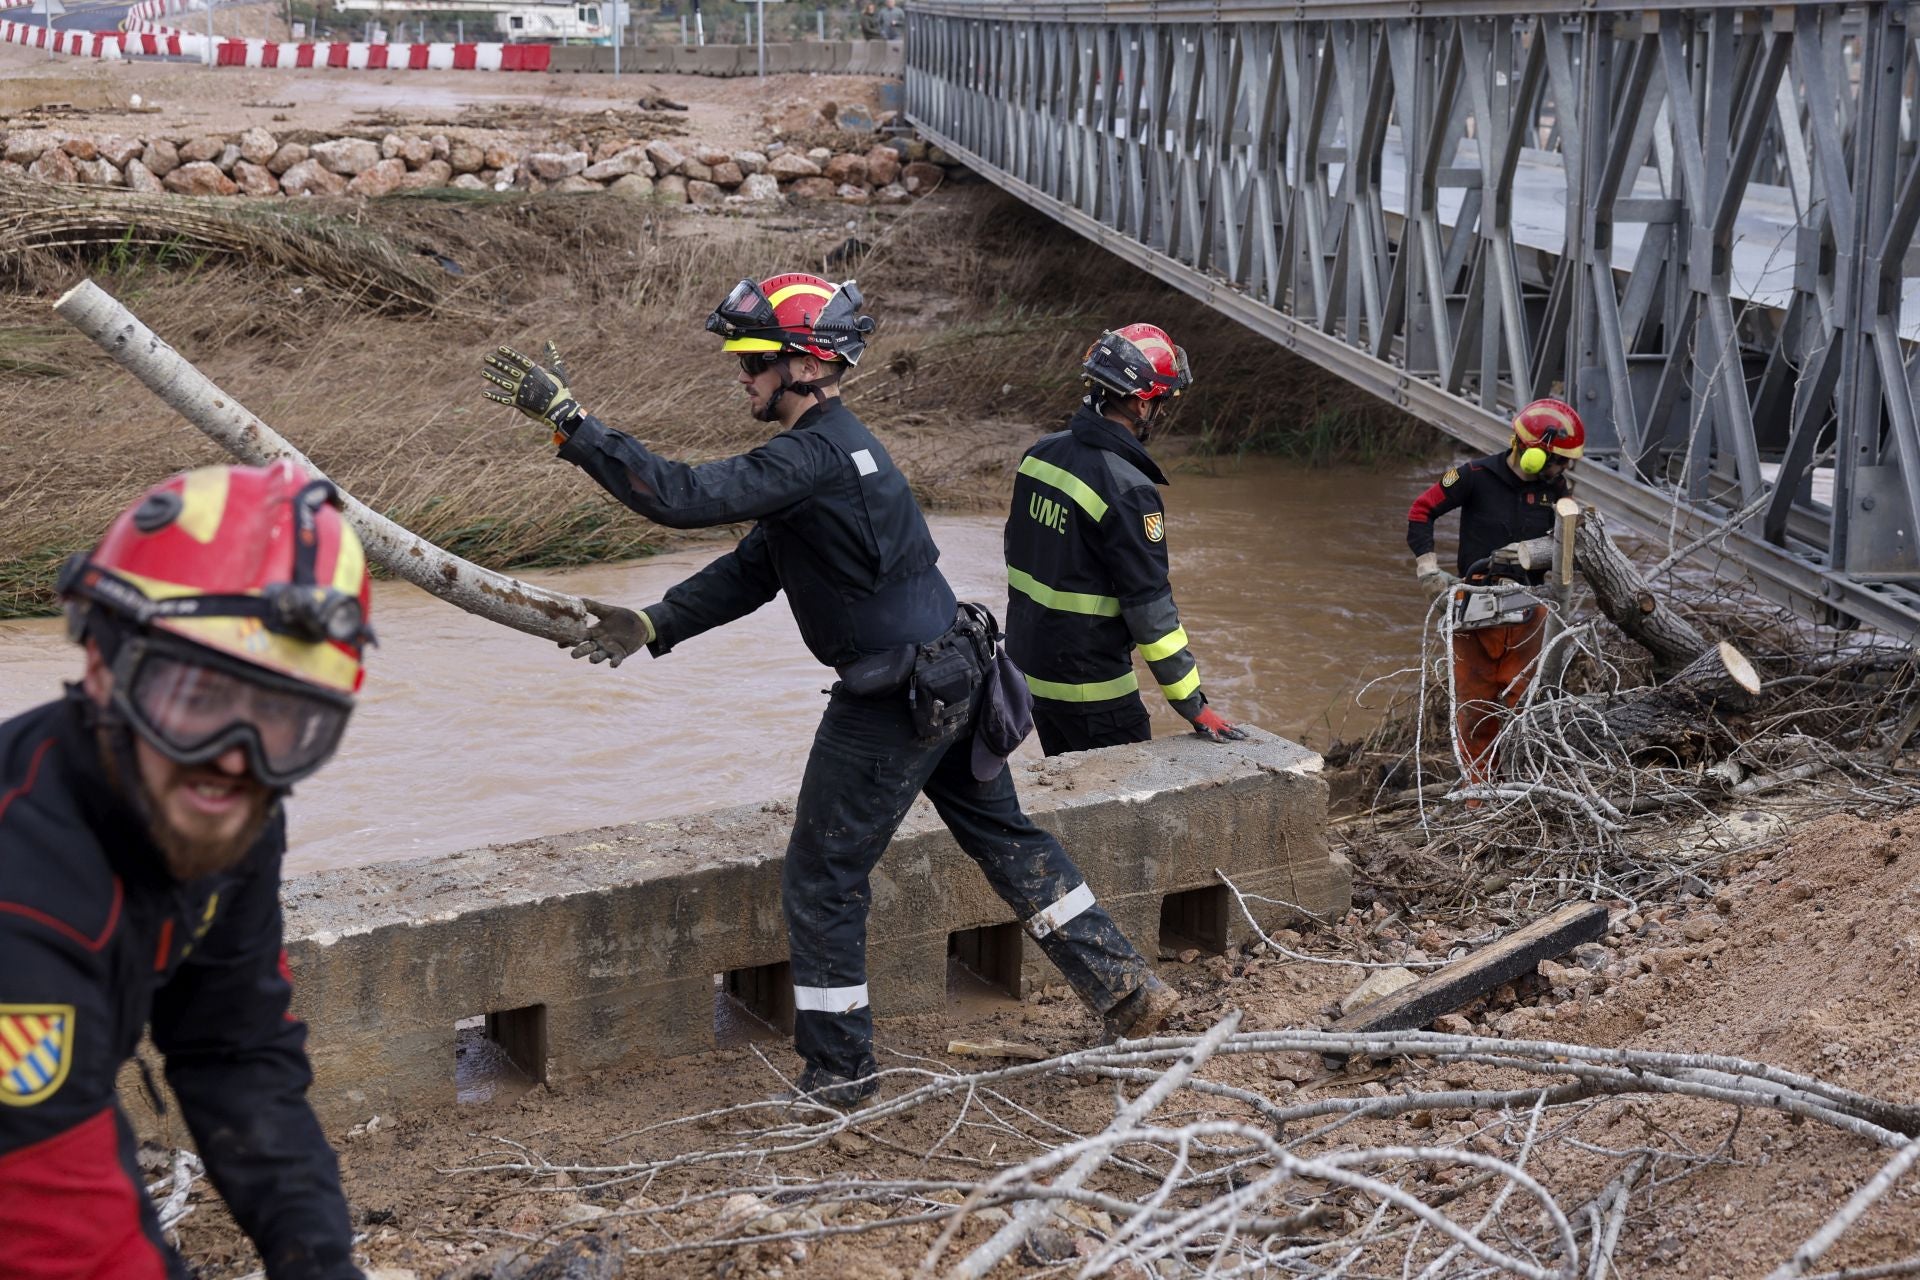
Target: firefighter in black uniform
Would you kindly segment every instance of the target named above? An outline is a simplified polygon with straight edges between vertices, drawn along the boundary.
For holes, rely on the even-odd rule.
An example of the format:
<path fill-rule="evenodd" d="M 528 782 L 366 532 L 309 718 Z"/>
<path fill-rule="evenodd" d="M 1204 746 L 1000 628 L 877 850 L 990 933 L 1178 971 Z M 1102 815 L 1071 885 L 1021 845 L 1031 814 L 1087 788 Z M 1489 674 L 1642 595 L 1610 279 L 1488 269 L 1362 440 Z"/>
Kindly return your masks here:
<path fill-rule="evenodd" d="M 838 1107 L 858 1106 L 876 1091 L 865 953 L 870 874 L 916 795 L 924 790 L 957 840 L 1114 1036 L 1145 1036 L 1161 1024 L 1177 1000 L 1115 926 L 1059 843 L 1024 816 L 1003 758 L 982 761 L 972 738 L 984 675 L 995 651 L 989 614 L 957 603 L 937 564 L 938 552 L 909 487 L 880 443 L 840 400 L 838 382 L 860 355 L 874 322 L 861 314 L 858 290 L 798 272 L 740 284 L 706 321 L 741 362 L 740 380 L 755 418 L 784 428 L 767 443 L 743 455 L 700 465 L 671 462 L 579 410 L 550 345 L 552 372 L 505 348 L 487 360 L 490 396 L 552 426 L 561 457 L 578 465 L 629 508 L 676 529 L 756 521 L 737 547 L 638 612 L 588 601 L 600 619 L 573 654 L 617 663 L 643 647 L 658 658 L 690 638 L 752 612 L 783 590 L 810 652 L 840 673 L 809 756 L 784 867 L 783 900 L 791 948 L 801 1097 Z"/>
<path fill-rule="evenodd" d="M 1020 461 L 1004 541 L 1009 586 L 1008 651 L 1027 677 L 1034 700 L 1034 720 L 1043 750 L 1049 755 L 1148 740 L 1152 733 L 1130 654 L 1137 645 L 1170 705 L 1202 735 L 1218 742 L 1247 737 L 1208 705 L 1171 590 L 1160 487 L 1169 481 L 1144 448 L 1152 421 L 1192 381 L 1185 354 L 1155 325 L 1134 324 L 1103 334 L 1087 351 L 1082 374 L 1090 390 L 1066 430 L 1045 436 Z"/>
<path fill-rule="evenodd" d="M 1556 399 L 1538 399 L 1514 415 L 1509 450 L 1453 467 L 1417 498 L 1409 509 L 1407 543 L 1414 554 L 1417 579 L 1432 598 L 1449 593 L 1457 579 L 1439 569 L 1432 522 L 1455 508 L 1462 512 L 1457 563 L 1459 577 L 1483 583 L 1493 576 L 1535 584 L 1543 581 L 1549 559 L 1544 549 L 1527 549 L 1553 533 L 1556 501 L 1572 492 L 1571 468 L 1584 451 L 1584 426 L 1573 407 Z M 1456 737 L 1471 781 L 1484 781 L 1492 772 L 1494 742 L 1502 721 L 1494 706 L 1516 707 L 1527 687 L 1544 639 L 1544 610 L 1536 605 L 1524 621 L 1453 634 L 1453 662 L 1457 705 Z"/>
<path fill-rule="evenodd" d="M 286 840 L 282 796 L 333 754 L 359 688 L 369 594 L 365 557 L 329 486 L 285 462 L 266 468 L 214 467 L 169 478 L 119 517 L 94 552 L 71 561 L 60 582 L 71 625 L 86 651 L 84 677 L 61 698 L 0 724 L 0 1274 L 16 1279 L 185 1280 L 183 1261 L 165 1244 L 116 1095 L 116 1074 L 148 1027 L 201 1160 L 273 1280 L 341 1280 L 358 1276 L 336 1160 L 306 1099 L 305 1026 L 291 1015 L 278 886 Z"/>

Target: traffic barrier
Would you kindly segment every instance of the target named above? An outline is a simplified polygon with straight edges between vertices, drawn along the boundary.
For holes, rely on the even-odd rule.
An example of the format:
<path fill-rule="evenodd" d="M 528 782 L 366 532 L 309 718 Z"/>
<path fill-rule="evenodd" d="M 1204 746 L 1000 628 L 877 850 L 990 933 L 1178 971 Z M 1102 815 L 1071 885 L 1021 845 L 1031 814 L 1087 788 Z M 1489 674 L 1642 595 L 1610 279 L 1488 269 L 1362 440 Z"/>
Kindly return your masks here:
<path fill-rule="evenodd" d="M 529 1073 L 558 1089 L 600 1069 L 713 1048 L 720 985 L 778 1017 L 787 949 L 779 889 L 792 806 L 751 806 L 490 847 L 442 857 L 297 875 L 286 883 L 288 961 L 295 984 L 294 1011 L 309 1023 L 315 1105 L 331 1126 L 455 1100 L 455 1022 L 477 1015 Z M 1218 746 L 1189 735 L 1053 759 L 1017 770 L 1030 815 L 1061 838 L 1099 899 L 1140 949 L 1153 957 L 1163 930 L 1216 953 L 1250 936 L 1215 868 L 1241 888 L 1320 914 L 1348 909 L 1350 870 L 1325 839 L 1327 788 L 1317 754 L 1257 730 L 1249 741 Z M 1013 997 L 1058 978 L 927 806 L 917 804 L 873 874 L 868 960 L 875 1012 L 883 1018 L 944 1012 L 950 951 Z"/>
<path fill-rule="evenodd" d="M 549 70 L 553 47 L 545 44 L 447 43 L 371 44 L 363 42 L 278 42 L 259 39 L 220 38 L 214 44 L 214 65 L 274 69 L 325 68 L 359 70 L 459 70 L 543 72 Z M 127 56 L 204 56 L 206 36 L 167 27 L 144 20 L 131 20 L 126 35 L 110 34 L 102 38 L 115 44 L 113 56 L 120 56 L 122 40 Z M 153 3 L 174 3 L 178 0 L 148 0 Z"/>
<path fill-rule="evenodd" d="M 45 26 L 0 19 L 0 42 L 19 44 L 30 48 L 47 49 L 70 56 L 118 59 L 122 57 L 121 33 L 54 30 L 49 32 Z"/>

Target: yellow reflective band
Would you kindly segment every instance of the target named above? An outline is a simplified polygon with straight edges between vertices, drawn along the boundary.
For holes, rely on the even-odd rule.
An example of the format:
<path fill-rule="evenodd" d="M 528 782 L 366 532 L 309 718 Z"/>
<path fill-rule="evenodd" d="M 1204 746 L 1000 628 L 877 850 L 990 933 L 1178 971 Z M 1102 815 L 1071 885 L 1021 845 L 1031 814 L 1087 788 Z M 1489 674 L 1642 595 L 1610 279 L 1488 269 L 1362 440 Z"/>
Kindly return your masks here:
<path fill-rule="evenodd" d="M 181 493 L 182 507 L 175 523 L 180 530 L 203 545 L 210 543 L 221 525 L 230 487 L 230 472 L 225 466 L 195 469 L 186 475 Z"/>
<path fill-rule="evenodd" d="M 768 298 L 769 304 L 776 307 L 790 297 L 803 294 L 829 299 L 833 296 L 833 290 L 809 283 L 794 283 L 778 290 Z"/>
<path fill-rule="evenodd" d="M 1059 611 L 1094 616 L 1118 617 L 1122 610 L 1117 598 L 1056 590 L 1038 581 L 1023 571 L 1009 565 L 1007 571 L 1009 584 L 1043 607 Z"/>
<path fill-rule="evenodd" d="M 1064 702 L 1097 702 L 1119 697 L 1138 690 L 1137 676 L 1132 670 L 1123 676 L 1103 682 L 1076 685 L 1042 680 L 1027 674 L 1025 678 L 1030 691 L 1035 697 Z"/>
<path fill-rule="evenodd" d="M 1187 676 L 1171 685 L 1161 685 L 1163 692 L 1170 702 L 1180 702 L 1191 696 L 1199 688 L 1200 677 L 1196 666 Z"/>
<path fill-rule="evenodd" d="M 1107 503 L 1087 484 L 1066 470 L 1028 455 L 1023 458 L 1018 469 L 1020 474 L 1026 475 L 1050 486 L 1067 495 L 1097 522 L 1103 519 L 1108 509 Z"/>
<path fill-rule="evenodd" d="M 740 337 L 728 340 L 723 345 L 722 352 L 776 352 L 783 349 L 781 341 L 759 338 Z"/>
<path fill-rule="evenodd" d="M 358 597 L 366 577 L 366 559 L 363 547 L 356 533 L 341 516 L 340 543 L 336 558 L 332 583 L 334 589 L 353 597 Z"/>
<path fill-rule="evenodd" d="M 1140 646 L 1141 655 L 1149 662 L 1172 656 L 1188 646 L 1189 639 L 1182 626 L 1172 632 L 1150 643 Z"/>

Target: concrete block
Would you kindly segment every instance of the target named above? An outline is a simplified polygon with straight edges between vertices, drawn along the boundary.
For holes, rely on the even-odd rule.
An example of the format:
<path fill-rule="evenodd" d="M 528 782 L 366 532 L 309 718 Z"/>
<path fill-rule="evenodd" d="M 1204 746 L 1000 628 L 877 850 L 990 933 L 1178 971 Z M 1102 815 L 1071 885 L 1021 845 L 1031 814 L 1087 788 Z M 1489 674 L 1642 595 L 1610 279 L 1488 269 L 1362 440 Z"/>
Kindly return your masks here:
<path fill-rule="evenodd" d="M 330 1123 L 353 1123 L 406 1106 L 454 1097 L 455 1021 L 543 1005 L 547 1080 L 557 1086 L 602 1067 L 706 1050 L 712 1043 L 715 975 L 783 963 L 788 958 L 779 882 L 793 806 L 771 803 L 524 841 L 428 859 L 374 864 L 293 877 L 283 889 L 296 1013 L 310 1024 L 315 1104 Z M 1258 732 L 1247 742 L 1221 746 L 1183 737 L 1023 765 L 1015 774 L 1024 804 L 1037 822 L 1059 835 L 1098 897 L 1141 951 L 1153 956 L 1168 896 L 1218 888 L 1217 867 L 1243 887 L 1319 912 L 1345 910 L 1351 891 L 1346 864 L 1328 852 L 1324 828 L 1326 791 L 1316 754 Z M 944 1008 L 949 935 L 1013 923 L 1013 916 L 922 799 L 874 872 L 867 962 L 876 1017 L 934 1013 Z M 1060 980 L 1035 943 L 1016 930 L 996 936 L 1017 943 L 1023 985 Z"/>

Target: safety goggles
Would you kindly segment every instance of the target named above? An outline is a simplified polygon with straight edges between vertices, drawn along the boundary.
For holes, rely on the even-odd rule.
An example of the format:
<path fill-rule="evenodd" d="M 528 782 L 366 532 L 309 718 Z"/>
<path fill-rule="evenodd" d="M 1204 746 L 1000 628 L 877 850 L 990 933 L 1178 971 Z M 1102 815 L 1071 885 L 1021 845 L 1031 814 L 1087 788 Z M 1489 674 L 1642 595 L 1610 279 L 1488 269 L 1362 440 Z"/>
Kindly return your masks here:
<path fill-rule="evenodd" d="M 244 751 L 253 777 L 269 787 L 284 788 L 315 772 L 336 752 L 352 710 L 354 700 L 193 645 L 152 635 L 128 638 L 114 660 L 115 702 L 141 737 L 168 759 L 181 766 L 204 765 L 238 746 Z"/>
<path fill-rule="evenodd" d="M 705 327 L 709 331 L 730 339 L 747 332 L 777 328 L 777 317 L 772 303 L 753 280 L 743 279 L 734 288 L 716 310 L 708 316 Z"/>
<path fill-rule="evenodd" d="M 756 377 L 790 355 L 788 352 L 750 352 L 740 353 L 738 357 L 742 371 L 748 377 Z"/>

